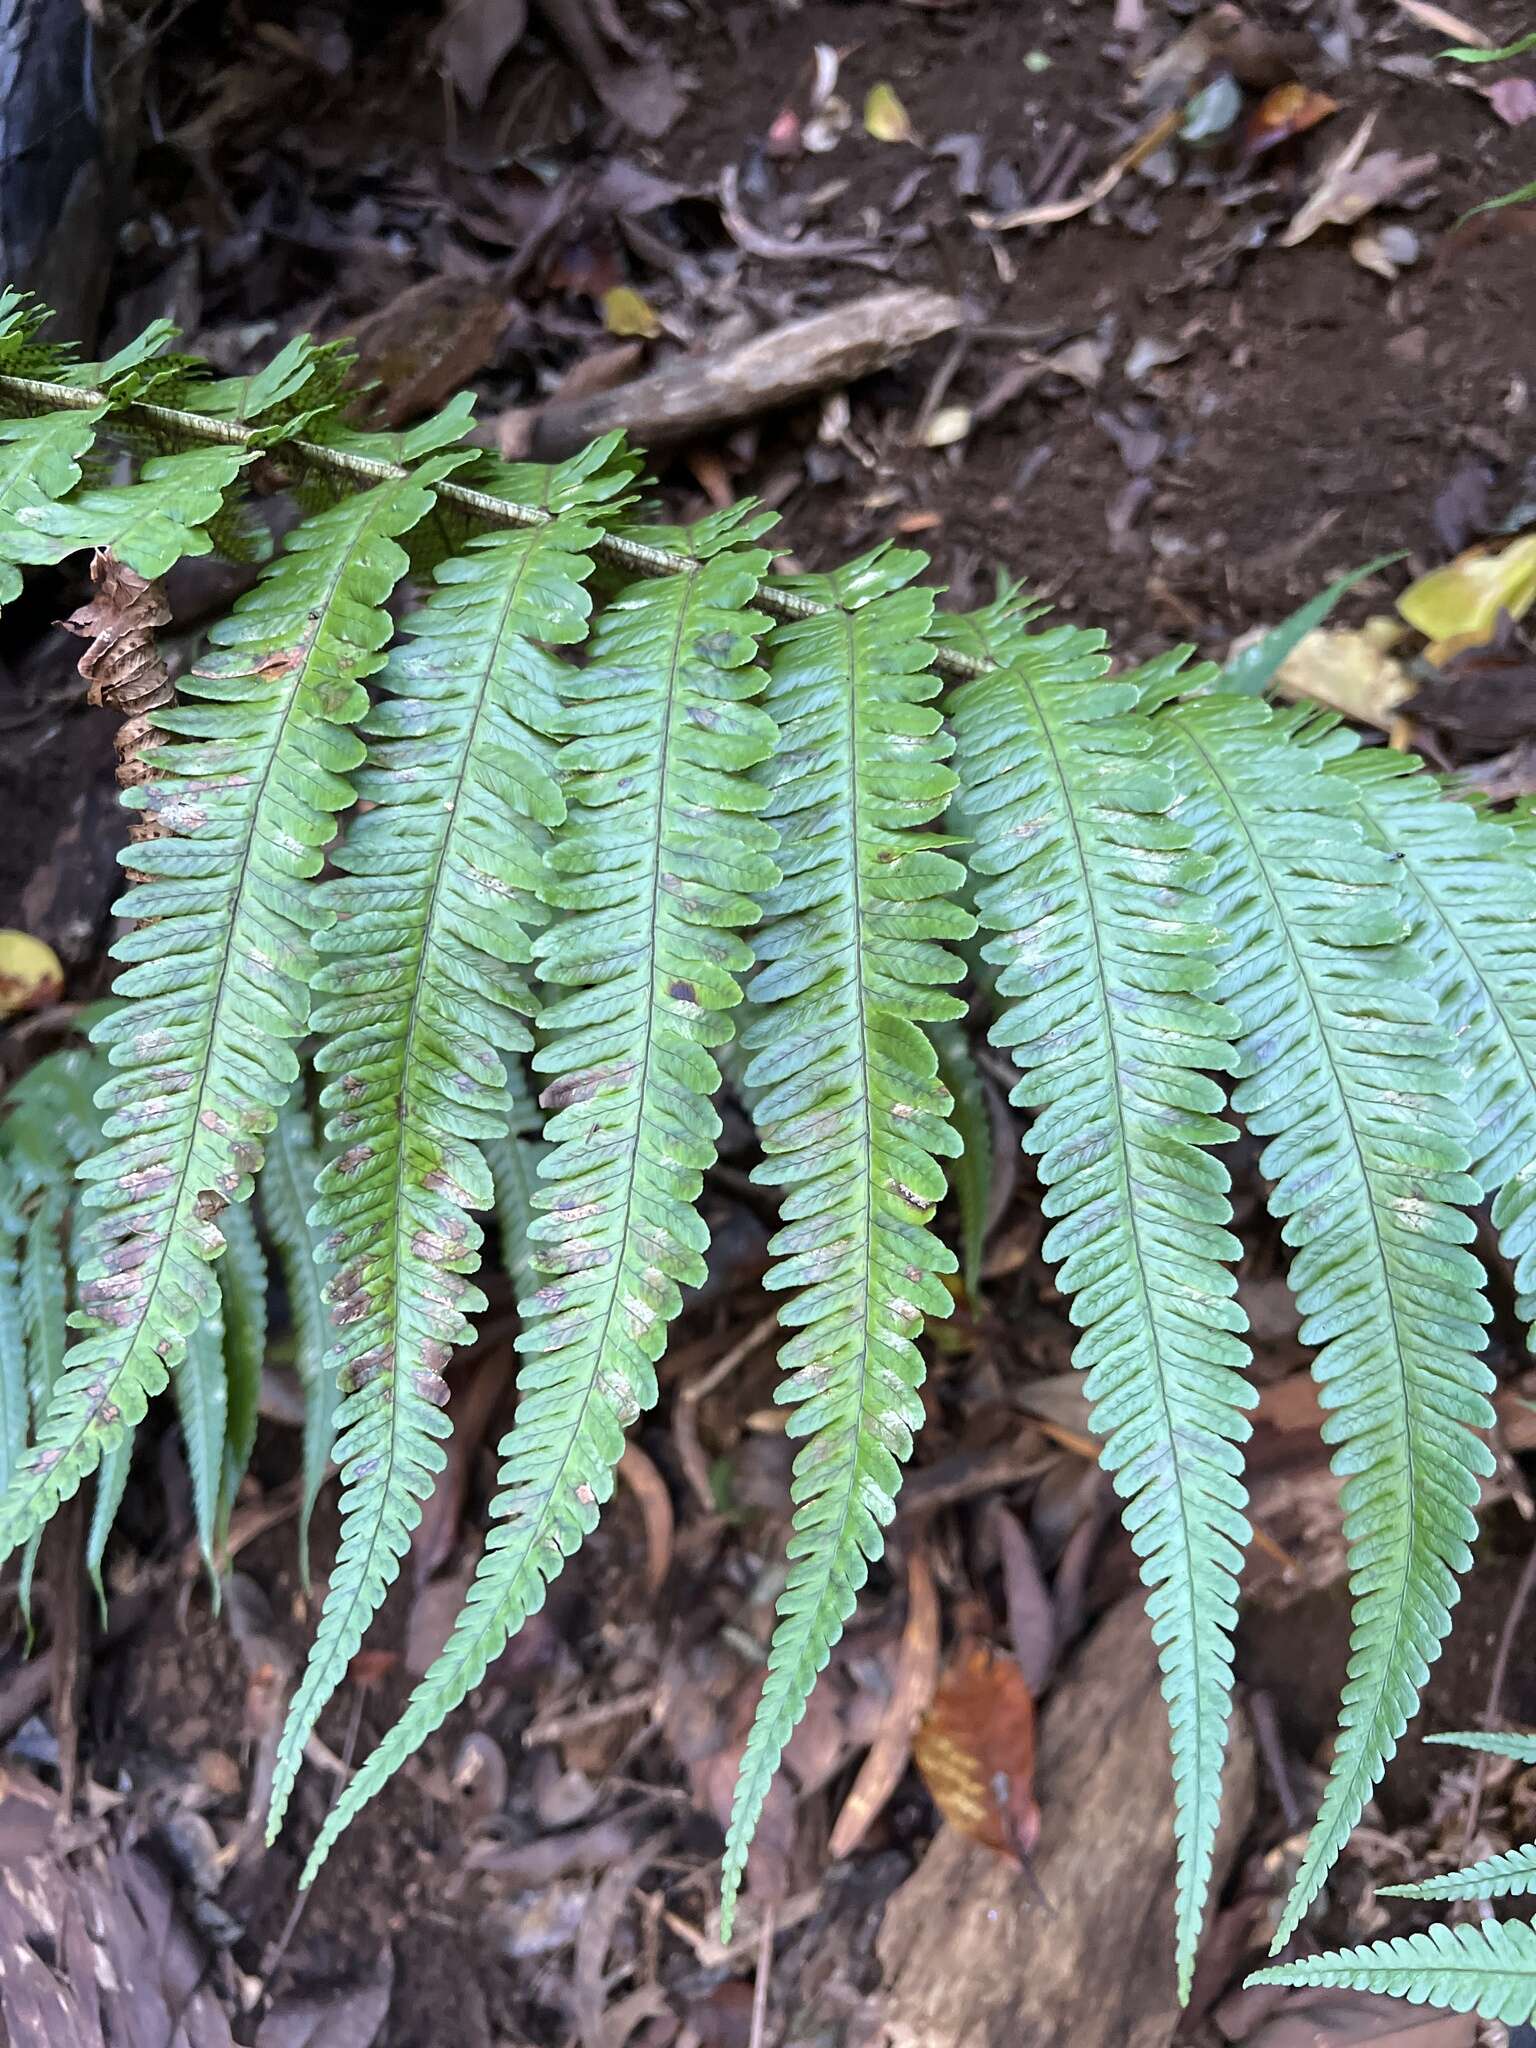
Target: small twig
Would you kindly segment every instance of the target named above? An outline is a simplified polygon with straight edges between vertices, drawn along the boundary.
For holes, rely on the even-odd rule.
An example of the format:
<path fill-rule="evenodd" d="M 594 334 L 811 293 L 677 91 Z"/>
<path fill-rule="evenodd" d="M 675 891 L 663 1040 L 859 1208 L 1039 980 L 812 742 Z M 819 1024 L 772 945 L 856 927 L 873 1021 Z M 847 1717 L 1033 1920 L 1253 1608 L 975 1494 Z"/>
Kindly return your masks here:
<path fill-rule="evenodd" d="M 522 1740 L 526 1749 L 556 1743 L 634 1714 L 649 1713 L 655 1696 L 655 1687 L 648 1686 L 635 1689 L 585 1708 L 537 1719 L 524 1731 Z"/>
<path fill-rule="evenodd" d="M 771 1978 L 776 1920 L 774 1905 L 770 1902 L 765 1911 L 761 1928 L 756 1968 L 748 2048 L 762 2048 L 765 2041 L 769 1990 Z"/>
<path fill-rule="evenodd" d="M 1267 1691 L 1256 1690 L 1250 1695 L 1249 1709 L 1260 1754 L 1279 1802 L 1287 1831 L 1294 1834 L 1302 1825 L 1303 1816 L 1287 1766 L 1273 1698 Z"/>
<path fill-rule="evenodd" d="M 777 1308 L 769 1311 L 701 1377 L 682 1388 L 674 1413 L 674 1435 L 680 1463 L 704 1512 L 714 1514 L 717 1505 L 698 1433 L 698 1411 L 700 1404 L 764 1344 L 771 1340 L 780 1329 Z"/>
<path fill-rule="evenodd" d="M 1536 1543 L 1527 1556 L 1502 1628 L 1491 1674 L 1487 1702 L 1483 1716 L 1484 1729 L 1492 1730 L 1502 1715 L 1502 1698 L 1514 1637 L 1536 1583 Z M 1487 1752 L 1477 1752 L 1475 1759 L 1472 1785 L 1463 1832 L 1461 1863 L 1470 1859 L 1479 1819 L 1489 1760 Z"/>

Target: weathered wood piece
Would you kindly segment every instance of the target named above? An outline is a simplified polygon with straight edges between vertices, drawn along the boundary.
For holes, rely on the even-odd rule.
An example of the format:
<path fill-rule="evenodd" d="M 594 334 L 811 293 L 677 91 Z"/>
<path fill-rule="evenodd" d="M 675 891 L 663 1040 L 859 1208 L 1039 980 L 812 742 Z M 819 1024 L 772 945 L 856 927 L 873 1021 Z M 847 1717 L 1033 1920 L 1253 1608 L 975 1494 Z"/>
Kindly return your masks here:
<path fill-rule="evenodd" d="M 830 311 L 781 326 L 736 347 L 697 356 L 683 356 L 651 374 L 612 389 L 545 405 L 528 422 L 533 456 L 551 461 L 573 453 L 599 434 L 621 426 L 641 445 L 672 443 L 770 411 L 812 393 L 839 388 L 891 365 L 925 342 L 960 326 L 966 311 L 958 298 L 920 288 L 867 295 Z"/>
<path fill-rule="evenodd" d="M 1043 1715 L 1036 1785 L 1043 1821 L 1034 1867 L 1049 1913 L 1019 1867 L 945 1828 L 888 1906 L 876 1945 L 885 1976 L 879 2004 L 888 2048 L 1169 2048 L 1178 2027 L 1173 1961 L 1173 1798 L 1167 1729 L 1153 1644 L 1142 1600 L 1133 1595 L 1102 1620 L 1051 1695 Z M 1216 1852 L 1216 1890 L 1231 1866 L 1254 1805 L 1254 1750 L 1245 1719 L 1238 1713 L 1226 1775 L 1224 1821 Z"/>

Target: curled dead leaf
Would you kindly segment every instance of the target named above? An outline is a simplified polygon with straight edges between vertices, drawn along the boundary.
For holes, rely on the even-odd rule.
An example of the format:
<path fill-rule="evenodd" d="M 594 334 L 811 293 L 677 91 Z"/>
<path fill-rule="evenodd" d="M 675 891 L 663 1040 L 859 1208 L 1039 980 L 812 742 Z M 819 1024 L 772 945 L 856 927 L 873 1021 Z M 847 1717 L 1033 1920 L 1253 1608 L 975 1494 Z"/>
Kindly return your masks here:
<path fill-rule="evenodd" d="M 1251 158 L 1270 150 L 1326 120 L 1339 110 L 1337 101 L 1327 94 L 1313 90 L 1294 80 L 1270 90 L 1249 117 L 1243 135 L 1243 153 Z"/>
<path fill-rule="evenodd" d="M 914 1759 L 936 1805 L 948 1824 L 975 1841 L 1025 1863 L 1038 1838 L 1040 1818 L 1033 1794 L 1035 1723 L 1033 1696 L 1016 1661 L 974 1637 L 958 1645 L 914 1741 Z"/>
<path fill-rule="evenodd" d="M 1390 651 L 1402 637 L 1401 625 L 1390 618 L 1378 616 L 1357 630 L 1319 628 L 1305 635 L 1277 671 L 1273 684 L 1278 694 L 1292 700 L 1311 700 L 1325 705 L 1353 720 L 1392 731 L 1395 710 L 1414 694 L 1415 685 L 1400 661 Z"/>
<path fill-rule="evenodd" d="M 1367 156 L 1364 151 L 1375 126 L 1376 114 L 1368 114 L 1347 143 L 1324 167 L 1314 190 L 1279 238 L 1281 247 L 1294 247 L 1326 225 L 1350 226 L 1434 170 L 1439 160 L 1433 153 L 1408 158 L 1393 150 L 1379 150 Z"/>

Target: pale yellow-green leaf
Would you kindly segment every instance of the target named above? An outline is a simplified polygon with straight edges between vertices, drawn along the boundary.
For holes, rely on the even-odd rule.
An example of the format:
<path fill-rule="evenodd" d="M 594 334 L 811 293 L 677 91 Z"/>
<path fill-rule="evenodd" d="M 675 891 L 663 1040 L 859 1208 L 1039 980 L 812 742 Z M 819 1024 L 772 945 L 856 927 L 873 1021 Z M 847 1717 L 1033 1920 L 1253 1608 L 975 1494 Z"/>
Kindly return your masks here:
<path fill-rule="evenodd" d="M 1493 638 L 1501 613 L 1518 620 L 1536 603 L 1536 532 L 1515 539 L 1498 552 L 1484 546 L 1475 547 L 1412 583 L 1398 598 L 1399 613 L 1431 642 L 1427 658 L 1439 664 L 1465 649 L 1486 644 Z"/>
<path fill-rule="evenodd" d="M 6 1017 L 56 1001 L 62 992 L 64 977 L 62 965 L 51 947 L 26 933 L 14 930 L 0 930 L 0 1017 Z"/>

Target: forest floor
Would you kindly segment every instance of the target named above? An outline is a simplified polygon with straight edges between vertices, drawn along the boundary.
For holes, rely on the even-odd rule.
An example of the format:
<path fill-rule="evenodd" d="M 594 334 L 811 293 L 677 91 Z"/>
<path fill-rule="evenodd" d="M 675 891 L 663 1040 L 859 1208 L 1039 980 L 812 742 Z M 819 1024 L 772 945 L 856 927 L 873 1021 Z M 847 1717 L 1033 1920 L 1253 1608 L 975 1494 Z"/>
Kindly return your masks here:
<path fill-rule="evenodd" d="M 452 9 L 190 2 L 157 30 L 145 75 L 143 136 L 107 321 L 111 343 L 165 314 L 226 371 L 258 366 L 295 330 L 359 338 L 378 416 L 400 424 L 473 383 L 489 434 L 510 452 L 538 446 L 556 412 L 686 353 L 721 349 L 875 291 L 953 295 L 958 324 L 873 374 L 658 446 L 651 464 L 670 517 L 755 493 L 777 510 L 795 564 L 819 569 L 890 538 L 925 549 L 958 605 L 987 597 L 1006 570 L 1131 659 L 1183 640 L 1212 658 L 1374 556 L 1402 556 L 1347 599 L 1341 622 L 1383 617 L 1404 583 L 1476 543 L 1536 527 L 1536 206 L 1464 215 L 1533 176 L 1536 100 L 1441 59 L 1447 25 L 1416 0 L 1323 0 L 1195 12 L 1160 0 L 845 0 L 464 0 Z M 19 1647 L 0 1669 L 9 1794 L 0 1797 L 0 1863 L 47 1806 L 62 1741 L 78 1747 L 80 1821 L 136 1843 L 177 2040 L 366 2048 L 758 2048 L 960 2048 L 900 2027 L 900 1959 L 875 1939 L 888 1899 L 919 1878 L 938 1821 L 900 1747 L 880 1786 L 858 1772 L 903 1682 L 980 1634 L 1014 1653 L 1046 1707 L 1136 1573 L 1086 1432 L 1067 1319 L 1041 1255 L 1038 1192 L 1012 1144 L 999 1150 L 983 1290 L 931 1347 L 928 1417 L 892 1542 L 798 1737 L 760 1837 L 742 1938 L 721 1951 L 713 1920 L 722 1826 L 781 1572 L 790 1449 L 773 1406 L 762 1209 L 745 1128 L 731 1122 L 711 1189 L 711 1283 L 686 1312 L 605 1524 L 471 1702 L 351 1829 L 290 1925 L 296 1871 L 346 1762 L 374 1741 L 441 1640 L 479 1550 L 513 1361 L 504 1295 L 452 1382 L 457 1449 L 380 1626 L 328 1716 L 283 1840 L 267 1852 L 252 1825 L 281 1698 L 309 1640 L 336 1528 L 321 1515 L 305 1594 L 293 1522 L 294 1432 L 266 1422 L 222 1612 L 184 1565 L 186 1489 L 172 1432 L 134 1480 L 110 1569 L 111 1623 L 83 1643 L 77 1729 L 58 1729 Z M 1259 1383 L 1255 1522 L 1238 1670 L 1257 1757 L 1193 2009 L 1178 2023 L 1169 1982 L 1142 1988 L 1134 2042 L 1472 2045 L 1473 2023 L 1235 1990 L 1266 1938 L 1321 1777 L 1349 1636 L 1332 1480 L 1250 1148 L 1234 1164 Z M 54 944 L 79 996 L 103 987 L 116 836 L 109 735 L 76 702 L 57 589 L 30 598 L 3 650 L 9 778 L 0 839 L 0 918 Z M 1536 788 L 1536 653 L 1513 625 L 1438 670 L 1412 655 L 1350 672 L 1339 708 L 1505 797 Z M 1523 1344 L 1502 1299 L 1490 1357 L 1504 1385 L 1502 1468 L 1452 1649 L 1430 1685 L 1424 1728 L 1536 1721 L 1536 1671 L 1499 1647 L 1532 1537 Z M 1389 1926 L 1373 1884 L 1526 1836 L 1536 1789 L 1518 1774 L 1473 1776 L 1412 1740 L 1341 1868 L 1316 1941 L 1363 1940 Z M 1032 1782 L 1050 1831 L 1105 1803 L 1088 1755 Z M 176 581 L 179 624 L 228 600 L 233 575 L 199 566 Z M 1529 25 L 1519 0 L 1468 0 L 1494 43 Z M 752 1973 L 769 1960 L 767 2016 L 753 2035 Z M 1115 180 L 1107 171 L 1162 123 L 1163 139 Z M 1137 1883 L 1107 1844 L 1105 1886 Z M 1032 1939 L 1064 1938 L 1042 1909 Z"/>

